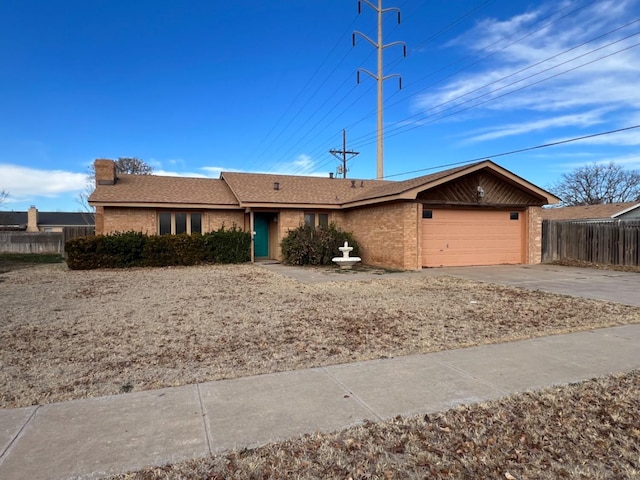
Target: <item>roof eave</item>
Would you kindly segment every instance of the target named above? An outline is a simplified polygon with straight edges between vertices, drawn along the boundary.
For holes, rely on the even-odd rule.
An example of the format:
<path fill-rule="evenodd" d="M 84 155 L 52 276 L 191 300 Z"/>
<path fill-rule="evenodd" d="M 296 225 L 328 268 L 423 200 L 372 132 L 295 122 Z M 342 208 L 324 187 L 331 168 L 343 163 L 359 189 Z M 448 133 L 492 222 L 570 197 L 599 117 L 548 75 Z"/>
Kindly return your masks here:
<path fill-rule="evenodd" d="M 611 218 L 616 218 L 632 211 L 638 208 L 640 208 L 640 203 L 634 205 L 612 215 L 611 214 Z"/>
<path fill-rule="evenodd" d="M 151 202 L 134 202 L 96 201 L 90 201 L 89 204 L 94 207 L 116 207 L 153 208 L 197 209 L 214 210 L 224 209 L 241 210 L 241 206 L 237 204 L 223 204 L 201 203 Z"/>

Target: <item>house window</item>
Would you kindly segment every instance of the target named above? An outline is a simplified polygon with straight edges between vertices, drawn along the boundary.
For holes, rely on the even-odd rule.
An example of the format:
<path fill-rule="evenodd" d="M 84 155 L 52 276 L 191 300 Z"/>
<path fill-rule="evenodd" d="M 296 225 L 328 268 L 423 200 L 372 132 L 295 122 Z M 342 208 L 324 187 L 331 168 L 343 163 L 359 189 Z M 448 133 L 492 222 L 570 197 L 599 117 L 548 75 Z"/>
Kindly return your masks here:
<path fill-rule="evenodd" d="M 304 215 L 304 221 L 305 225 L 313 227 L 322 227 L 327 228 L 329 225 L 329 213 L 316 213 L 306 212 Z"/>
<path fill-rule="evenodd" d="M 202 213 L 173 212 L 161 212 L 159 215 L 159 235 L 189 233 L 187 234 L 202 233 Z"/>
<path fill-rule="evenodd" d="M 510 220 L 519 220 L 519 212 L 510 212 Z"/>
<path fill-rule="evenodd" d="M 422 218 L 425 219 L 431 219 L 433 218 L 433 214 L 432 210 L 423 210 L 422 214 Z"/>
<path fill-rule="evenodd" d="M 306 226 L 315 227 L 315 213 L 305 213 L 304 216 L 304 222 Z"/>

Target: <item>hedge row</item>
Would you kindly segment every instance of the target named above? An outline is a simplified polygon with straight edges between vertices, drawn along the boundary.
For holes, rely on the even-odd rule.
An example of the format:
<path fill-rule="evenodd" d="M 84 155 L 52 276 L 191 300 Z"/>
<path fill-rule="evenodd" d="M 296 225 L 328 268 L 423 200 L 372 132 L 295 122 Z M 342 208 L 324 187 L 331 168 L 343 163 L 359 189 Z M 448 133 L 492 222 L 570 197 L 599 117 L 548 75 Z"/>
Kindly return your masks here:
<path fill-rule="evenodd" d="M 290 231 L 281 243 L 283 259 L 284 263 L 294 265 L 331 265 L 334 257 L 343 255 L 339 250 L 346 240 L 354 249 L 349 255 L 354 256 L 359 256 L 359 246 L 352 233 L 343 231 L 331 223 L 328 227 L 318 227 L 314 228 L 306 225 L 301 226 L 294 230 Z"/>
<path fill-rule="evenodd" d="M 202 263 L 242 263 L 250 260 L 250 234 L 241 230 L 234 225 L 231 229 L 222 228 L 202 235 L 198 234 L 162 235 L 146 235 L 139 232 L 127 232 L 74 238 L 65 243 L 66 260 L 69 268 L 77 270 L 103 268 L 118 268 L 140 266 L 159 266 L 192 265 Z"/>

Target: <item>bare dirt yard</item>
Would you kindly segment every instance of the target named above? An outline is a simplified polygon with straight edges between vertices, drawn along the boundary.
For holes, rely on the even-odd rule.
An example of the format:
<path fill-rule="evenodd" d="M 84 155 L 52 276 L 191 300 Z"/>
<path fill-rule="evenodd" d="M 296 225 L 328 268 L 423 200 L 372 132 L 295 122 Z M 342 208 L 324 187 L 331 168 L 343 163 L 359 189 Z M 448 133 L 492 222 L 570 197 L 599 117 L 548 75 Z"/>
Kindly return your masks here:
<path fill-rule="evenodd" d="M 151 269 L 69 271 L 64 264 L 49 264 L 0 273 L 0 407 L 16 407 L 279 371 L 455 348 L 630 323 L 640 322 L 640 308 L 450 278 L 415 275 L 399 278 L 381 277 L 375 280 L 305 284 L 252 265 L 210 266 Z"/>

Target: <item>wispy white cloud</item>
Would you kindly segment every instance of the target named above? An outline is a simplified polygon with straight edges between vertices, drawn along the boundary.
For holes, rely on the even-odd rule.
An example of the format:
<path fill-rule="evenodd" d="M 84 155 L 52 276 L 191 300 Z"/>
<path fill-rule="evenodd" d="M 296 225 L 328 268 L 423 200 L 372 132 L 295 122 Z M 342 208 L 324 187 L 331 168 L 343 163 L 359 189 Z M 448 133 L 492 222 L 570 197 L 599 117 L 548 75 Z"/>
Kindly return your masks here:
<path fill-rule="evenodd" d="M 79 173 L 60 170 L 53 170 L 37 169 L 6 163 L 0 165 L 0 190 L 7 190 L 10 195 L 9 201 L 20 201 L 38 197 L 55 198 L 67 194 L 76 194 L 84 190 L 87 184 L 87 177 L 85 173 Z"/>
<path fill-rule="evenodd" d="M 607 110 L 603 109 L 582 113 L 572 114 L 555 117 L 549 117 L 531 121 L 502 125 L 481 130 L 476 135 L 472 132 L 467 132 L 466 137 L 466 141 L 471 142 L 476 142 L 496 139 L 504 137 L 545 130 L 550 128 L 571 126 L 576 127 L 586 127 L 599 124 L 604 123 L 603 117 Z"/>
<path fill-rule="evenodd" d="M 470 141 L 484 141 L 538 131 L 550 131 L 565 127 L 584 127 L 621 119 L 627 111 L 640 109 L 640 90 L 636 87 L 640 72 L 640 31 L 640 20 L 613 33 L 608 33 L 635 20 L 633 13 L 637 13 L 638 0 L 600 1 L 582 8 L 576 2 L 545 3 L 513 17 L 504 19 L 491 18 L 480 21 L 474 28 L 449 43 L 448 47 L 470 49 L 476 59 L 491 56 L 471 69 L 416 99 L 413 111 L 424 112 L 425 116 L 415 119 L 416 123 L 424 122 L 426 117 L 433 119 L 464 109 L 469 109 L 467 113 L 452 116 L 450 120 L 459 120 L 465 115 L 487 117 L 495 125 L 484 133 L 471 134 Z M 632 143 L 634 135 L 630 134 L 626 139 Z M 512 120 L 518 117 L 527 119 L 519 122 Z"/>

